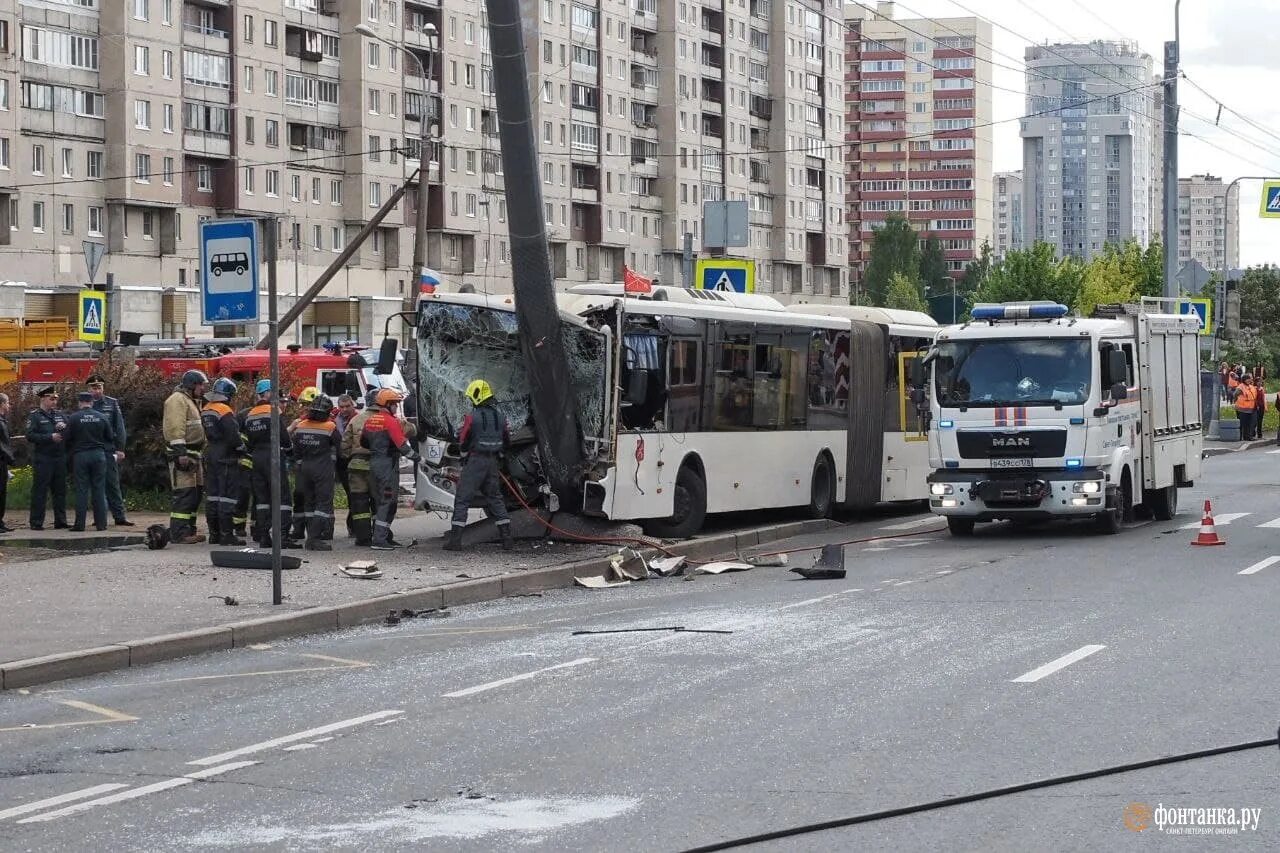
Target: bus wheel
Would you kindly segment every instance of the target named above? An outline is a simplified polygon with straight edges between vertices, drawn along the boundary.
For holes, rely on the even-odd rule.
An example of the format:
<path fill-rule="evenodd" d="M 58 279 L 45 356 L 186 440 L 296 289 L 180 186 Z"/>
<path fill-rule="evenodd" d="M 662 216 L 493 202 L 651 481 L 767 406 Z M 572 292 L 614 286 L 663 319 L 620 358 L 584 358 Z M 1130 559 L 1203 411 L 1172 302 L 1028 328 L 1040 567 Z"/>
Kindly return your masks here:
<path fill-rule="evenodd" d="M 834 500 L 834 479 L 832 475 L 831 463 L 828 456 L 824 453 L 819 456 L 815 463 L 811 483 L 811 497 L 805 513 L 811 518 L 818 519 L 829 518 Z"/>
<path fill-rule="evenodd" d="M 673 498 L 673 515 L 667 519 L 650 520 L 645 523 L 645 530 L 650 535 L 666 539 L 687 539 L 702 527 L 706 513 L 706 486 L 701 476 L 691 467 L 683 466 L 678 473 Z"/>
<path fill-rule="evenodd" d="M 971 519 L 953 516 L 948 516 L 947 519 L 948 528 L 951 535 L 955 537 L 968 537 L 973 535 L 975 526 L 975 522 Z"/>

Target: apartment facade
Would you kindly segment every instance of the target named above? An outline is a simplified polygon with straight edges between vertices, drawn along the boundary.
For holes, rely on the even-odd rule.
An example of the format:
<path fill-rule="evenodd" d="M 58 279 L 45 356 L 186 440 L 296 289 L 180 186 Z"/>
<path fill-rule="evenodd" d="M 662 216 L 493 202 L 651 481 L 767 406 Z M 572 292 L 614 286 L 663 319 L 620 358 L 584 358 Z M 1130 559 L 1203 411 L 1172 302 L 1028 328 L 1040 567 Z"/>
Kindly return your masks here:
<path fill-rule="evenodd" d="M 1228 205 L 1227 187 L 1220 178 L 1206 174 L 1178 179 L 1178 268 L 1196 260 L 1209 271 L 1221 271 L 1237 268 L 1239 264 L 1239 205 Z"/>
<path fill-rule="evenodd" d="M 101 242 L 107 250 L 96 282 L 110 273 L 116 286 L 170 294 L 160 314 L 137 322 L 166 337 L 204 333 L 191 293 L 198 290 L 198 224 L 204 217 L 278 218 L 281 293 L 307 288 L 421 164 L 427 184 L 427 262 L 449 285 L 498 292 L 511 289 L 507 218 L 488 34 L 483 3 L 412 0 L 0 0 L 0 255 L 7 280 L 42 295 L 70 292 L 87 282 L 81 242 Z M 769 0 L 714 6 L 651 0 L 610 3 L 526 0 L 530 95 L 538 128 L 549 242 L 558 285 L 621 280 L 623 264 L 670 283 L 681 282 L 684 233 L 691 233 L 695 255 L 718 251 L 757 261 L 757 289 L 790 298 L 846 299 L 842 83 L 843 36 L 838 7 Z M 325 289 L 330 300 L 409 297 L 417 191 L 412 188 Z M 725 198 L 750 206 L 749 247 L 703 247 L 702 203 Z M 335 307 L 308 324 L 337 335 L 362 323 Z M 124 295 L 113 311 L 136 318 Z M 6 298 L 0 313 L 24 314 Z"/>
<path fill-rule="evenodd" d="M 993 198 L 994 202 L 993 217 L 995 238 L 992 247 L 994 256 L 998 259 L 1003 258 L 1010 252 L 1024 248 L 1022 229 L 1023 184 L 1022 171 L 996 173 L 994 179 Z"/>
<path fill-rule="evenodd" d="M 1036 45 L 1026 48 L 1028 118 L 1022 119 L 1025 241 L 1051 243 L 1060 254 L 1090 260 L 1108 244 L 1133 239 L 1145 246 L 1159 227 L 1154 218 L 1155 195 L 1153 183 L 1160 164 L 1154 148 L 1155 99 L 1151 57 L 1129 42 L 1096 41 L 1089 44 Z"/>
<path fill-rule="evenodd" d="M 861 5 L 849 4 L 846 13 L 846 139 L 853 148 L 848 166 L 851 277 L 859 282 L 870 254 L 873 232 L 893 213 L 905 216 L 923 236 L 934 235 L 941 239 L 949 273 L 959 279 L 986 239 L 993 237 L 991 24 L 979 18 L 895 19 L 893 2 L 880 2 L 874 12 Z"/>

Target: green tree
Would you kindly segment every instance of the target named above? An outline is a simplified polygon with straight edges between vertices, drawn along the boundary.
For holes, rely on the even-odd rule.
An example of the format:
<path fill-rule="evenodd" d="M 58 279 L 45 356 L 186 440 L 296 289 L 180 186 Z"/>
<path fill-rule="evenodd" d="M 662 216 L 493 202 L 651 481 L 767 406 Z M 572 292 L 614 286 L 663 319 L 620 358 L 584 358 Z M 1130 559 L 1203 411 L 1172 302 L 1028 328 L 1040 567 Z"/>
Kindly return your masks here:
<path fill-rule="evenodd" d="M 974 295 L 974 302 L 1002 302 L 1047 300 L 1070 306 L 1076 304 L 1083 279 L 1084 266 L 1071 257 L 1057 259 L 1053 246 L 1039 241 L 1029 249 L 1009 252 L 998 264 L 994 265 Z"/>
<path fill-rule="evenodd" d="M 893 273 L 902 273 L 913 279 L 917 276 L 920 268 L 920 249 L 918 237 L 905 218 L 897 214 L 888 216 L 884 225 L 874 230 L 870 254 L 863 281 L 868 301 L 873 305 L 884 305 Z"/>
<path fill-rule="evenodd" d="M 1131 303 L 1138 301 L 1138 282 L 1126 268 L 1125 260 L 1122 252 L 1102 254 L 1087 265 L 1075 305 L 1078 312 L 1084 316 L 1090 315 L 1098 304 Z"/>
<path fill-rule="evenodd" d="M 994 263 L 992 248 L 988 240 L 984 240 L 977 256 L 966 267 L 963 281 L 959 286 L 960 291 L 964 293 L 972 293 L 978 289 L 986 279 L 992 270 Z"/>
<path fill-rule="evenodd" d="M 1161 241 L 1157 239 L 1151 241 L 1147 247 L 1142 253 L 1142 265 L 1143 276 L 1138 286 L 1140 296 L 1162 297 L 1164 293 L 1164 253 Z"/>
<path fill-rule="evenodd" d="M 923 284 L 926 294 L 935 295 L 951 287 L 944 254 L 940 240 L 935 236 L 931 235 L 925 240 L 921 253 L 919 271 L 919 279 Z"/>
<path fill-rule="evenodd" d="M 928 307 L 922 294 L 920 284 L 905 273 L 897 272 L 891 276 L 883 307 L 894 309 L 928 312 Z"/>

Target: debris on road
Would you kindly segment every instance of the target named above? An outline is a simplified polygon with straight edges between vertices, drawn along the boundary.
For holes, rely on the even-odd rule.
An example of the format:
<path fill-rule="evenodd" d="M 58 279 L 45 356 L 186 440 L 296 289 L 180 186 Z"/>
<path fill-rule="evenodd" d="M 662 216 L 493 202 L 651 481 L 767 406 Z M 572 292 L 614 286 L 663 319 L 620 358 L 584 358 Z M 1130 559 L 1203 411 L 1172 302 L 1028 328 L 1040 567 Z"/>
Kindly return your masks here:
<path fill-rule="evenodd" d="M 268 551 L 260 551 L 251 547 L 237 550 L 214 550 L 210 552 L 210 558 L 213 565 L 219 567 L 237 569 L 272 570 L 272 554 Z M 299 557 L 281 554 L 281 569 L 286 570 L 295 570 L 300 568 L 303 562 Z"/>
<path fill-rule="evenodd" d="M 683 626 L 660 626 L 658 627 L 641 627 L 593 630 L 587 629 L 573 631 L 572 636 L 609 634 L 624 633 L 647 632 L 703 633 L 712 634 L 733 634 L 732 630 L 687 628 Z"/>
<path fill-rule="evenodd" d="M 697 566 L 694 570 L 694 574 L 719 574 L 727 572 L 744 571 L 750 570 L 752 566 L 750 563 L 738 561 L 718 561 Z"/>
<path fill-rule="evenodd" d="M 629 548 L 624 548 L 610 558 L 610 572 L 619 580 L 625 580 L 629 581 L 642 580 L 649 576 L 649 567 L 644 558 L 636 550 Z"/>
<path fill-rule="evenodd" d="M 836 568 L 817 566 L 807 568 L 803 567 L 792 568 L 791 572 L 795 573 L 806 579 L 827 580 L 842 579 L 846 577 L 846 570 L 842 568 Z"/>
<path fill-rule="evenodd" d="M 377 562 L 372 560 L 358 560 L 352 562 L 341 568 L 342 573 L 349 577 L 357 579 L 375 579 L 380 578 L 384 575 L 381 570 L 377 568 Z"/>
<path fill-rule="evenodd" d="M 225 596 L 211 595 L 206 598 L 215 599 L 220 599 L 226 606 L 239 606 L 239 601 L 235 598 L 231 596 Z"/>
<path fill-rule="evenodd" d="M 744 561 L 756 567 L 784 567 L 788 565 L 788 555 L 784 553 L 779 554 L 770 554 L 744 557 Z"/>
<path fill-rule="evenodd" d="M 582 577 L 575 577 L 575 584 L 582 587 L 590 589 L 605 589 L 630 585 L 631 580 L 611 580 L 602 575 L 598 576 Z"/>
<path fill-rule="evenodd" d="M 395 625 L 400 623 L 403 619 L 423 618 L 427 619 L 452 617 L 453 613 L 446 607 L 440 608 L 431 608 L 417 611 L 406 608 L 398 610 L 390 610 L 383 622 L 388 625 Z"/>
<path fill-rule="evenodd" d="M 687 562 L 684 556 L 655 557 L 649 561 L 649 568 L 650 572 L 660 577 L 676 576 L 682 574 Z"/>

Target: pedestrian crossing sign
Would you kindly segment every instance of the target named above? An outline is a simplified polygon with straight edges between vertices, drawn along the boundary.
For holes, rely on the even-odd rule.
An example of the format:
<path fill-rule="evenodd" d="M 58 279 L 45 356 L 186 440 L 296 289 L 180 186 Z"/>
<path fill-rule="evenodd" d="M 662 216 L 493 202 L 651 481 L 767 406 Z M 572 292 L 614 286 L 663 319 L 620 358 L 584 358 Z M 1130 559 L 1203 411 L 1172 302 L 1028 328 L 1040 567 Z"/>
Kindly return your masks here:
<path fill-rule="evenodd" d="M 79 339 L 83 341 L 101 343 L 106 343 L 106 292 L 94 290 L 85 290 L 80 292 L 79 305 Z"/>
<path fill-rule="evenodd" d="M 1260 213 L 1260 218 L 1280 218 L 1280 180 L 1264 181 L 1263 186 Z"/>
<path fill-rule="evenodd" d="M 718 258 L 714 259 L 701 259 L 696 262 L 695 279 L 695 289 L 723 291 L 732 291 L 740 293 L 754 293 L 755 287 L 754 262 L 749 260 Z"/>

